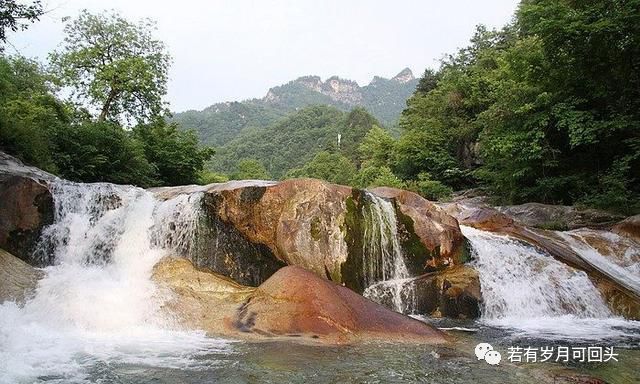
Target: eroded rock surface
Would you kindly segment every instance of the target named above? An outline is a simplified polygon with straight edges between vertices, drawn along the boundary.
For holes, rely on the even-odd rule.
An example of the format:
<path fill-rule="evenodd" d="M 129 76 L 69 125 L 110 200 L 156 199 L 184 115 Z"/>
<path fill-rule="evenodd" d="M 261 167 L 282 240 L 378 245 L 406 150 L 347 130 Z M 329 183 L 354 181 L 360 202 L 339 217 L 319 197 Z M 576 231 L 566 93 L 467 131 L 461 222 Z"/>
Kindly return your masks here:
<path fill-rule="evenodd" d="M 33 167 L 26 166 L 17 159 L 0 152 L 0 247 L 8 251 L 31 264 L 38 265 L 42 263 L 38 260 L 32 260 L 31 255 L 43 228 L 43 227 L 53 222 L 53 199 L 47 185 L 47 181 L 52 180 L 54 176 Z"/>
<path fill-rule="evenodd" d="M 296 179 L 281 182 L 255 181 L 232 182 L 205 186 L 191 186 L 153 189 L 157 197 L 165 199 L 181 194 L 202 194 L 205 218 L 199 234 L 197 252 L 189 257 L 200 267 L 206 267 L 244 284 L 256 286 L 284 265 L 297 265 L 329 280 L 344 284 L 357 292 L 365 290 L 363 271 L 368 256 L 363 251 L 364 232 L 372 230 L 366 226 L 374 224 L 365 215 L 371 204 L 376 204 L 371 193 L 314 179 Z M 457 263 L 463 253 L 463 238 L 455 219 L 425 199 L 406 191 L 380 189 L 377 194 L 392 202 L 396 208 L 398 234 L 412 274 L 416 276 Z"/>
<path fill-rule="evenodd" d="M 42 273 L 38 270 L 4 250 L 0 249 L 0 304 L 6 301 L 14 301 L 22 304 L 34 291 L 37 285 L 37 281 L 42 277 Z"/>
<path fill-rule="evenodd" d="M 164 307 L 186 326 L 207 331 L 211 334 L 248 339 L 265 339 L 292 338 L 329 343 L 346 343 L 368 340 L 387 340 L 426 343 L 446 343 L 447 339 L 444 333 L 424 323 L 394 312 L 368 300 L 348 289 L 320 277 L 300 267 L 290 266 L 282 268 L 257 288 L 245 287 L 223 277 L 207 271 L 197 270 L 188 260 L 168 258 L 162 261 L 155 267 L 153 278 L 159 284 L 173 292 L 173 296 Z"/>

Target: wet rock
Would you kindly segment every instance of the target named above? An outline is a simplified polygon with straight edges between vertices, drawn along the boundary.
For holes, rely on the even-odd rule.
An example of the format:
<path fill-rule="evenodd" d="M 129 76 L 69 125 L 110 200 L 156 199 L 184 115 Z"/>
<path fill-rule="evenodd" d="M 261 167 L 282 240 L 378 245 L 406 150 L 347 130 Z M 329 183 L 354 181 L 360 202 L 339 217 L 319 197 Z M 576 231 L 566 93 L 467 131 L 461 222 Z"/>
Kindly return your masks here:
<path fill-rule="evenodd" d="M 615 315 L 625 317 L 623 318 L 634 320 L 640 320 L 640 301 L 625 292 L 620 290 L 615 284 L 603 279 L 592 279 L 598 289 L 601 293 L 609 308 Z"/>
<path fill-rule="evenodd" d="M 439 272 L 425 275 L 414 280 L 417 310 L 421 313 L 427 313 L 437 317 L 445 317 L 465 319 L 471 319 L 480 317 L 480 308 L 482 300 L 478 271 L 469 266 L 463 265 L 449 268 Z"/>
<path fill-rule="evenodd" d="M 627 218 L 621 221 L 612 227 L 612 231 L 622 236 L 626 236 L 640 242 L 640 215 L 636 215 Z"/>
<path fill-rule="evenodd" d="M 31 256 L 43 227 L 53 222 L 54 203 L 46 182 L 54 178 L 54 176 L 32 167 L 26 166 L 17 159 L 0 152 L 0 246 L 20 258 L 34 265 L 40 265 L 42 261 L 33 259 Z"/>
<path fill-rule="evenodd" d="M 396 202 L 401 223 L 408 227 L 408 234 L 414 233 L 420 243 L 428 252 L 433 253 L 434 257 L 429 260 L 429 267 L 437 270 L 449 265 L 462 264 L 464 255 L 463 248 L 464 238 L 460 230 L 457 220 L 439 207 L 414 192 L 394 188 L 382 187 L 373 189 L 371 192 L 377 195 L 388 199 L 392 199 Z M 415 258 L 415 245 L 408 243 L 404 248 L 411 257 Z"/>
<path fill-rule="evenodd" d="M 365 286 L 363 272 L 368 255 L 363 254 L 363 237 L 368 224 L 365 212 L 373 202 L 371 195 L 367 192 L 314 179 L 296 179 L 280 182 L 246 181 L 198 186 L 158 188 L 152 190 L 159 198 L 166 199 L 182 193 L 202 193 L 206 215 L 205 232 L 199 235 L 198 253 L 191 256 L 197 266 L 209 268 L 244 284 L 258 285 L 283 265 L 297 265 L 335 282 L 342 283 L 358 292 L 363 292 Z M 462 237 L 455 219 L 419 196 L 406 191 L 380 190 L 379 194 L 395 203 L 398 232 L 412 275 L 416 276 L 457 262 L 462 254 Z"/>
<path fill-rule="evenodd" d="M 207 191 L 206 204 L 208 215 L 218 217 L 222 222 L 230 225 L 246 238 L 249 242 L 266 246 L 278 260 L 287 265 L 297 265 L 335 281 L 342 282 L 341 267 L 348 257 L 348 251 L 343 232 L 347 198 L 351 192 L 350 187 L 339 186 L 312 179 L 286 180 L 271 186 L 244 186 L 240 188 L 219 188 Z"/>
<path fill-rule="evenodd" d="M 4 250 L 0 249 L 0 304 L 6 301 L 14 301 L 22 304 L 35 290 L 38 280 L 42 277 L 42 273 L 28 264 Z"/>
<path fill-rule="evenodd" d="M 443 343 L 447 341 L 444 333 L 424 323 L 391 311 L 360 296 L 347 288 L 340 286 L 302 268 L 294 266 L 282 268 L 257 288 L 244 287 L 213 273 L 195 269 L 189 261 L 182 259 L 165 259 L 155 267 L 153 277 L 156 282 L 173 292 L 173 298 L 164 306 L 185 325 L 192 328 L 203 329 L 211 334 L 248 339 L 267 339 L 290 338 L 316 341 L 324 343 L 346 343 L 369 340 L 381 340 L 432 343 Z"/>
<path fill-rule="evenodd" d="M 453 203 L 444 208 L 449 212 L 455 214 L 461 225 L 465 225 L 483 230 L 512 236 L 528 243 L 548 253 L 558 260 L 572 267 L 586 272 L 600 290 L 613 312 L 635 319 L 635 309 L 640 303 L 640 292 L 615 273 L 609 268 L 605 268 L 589 259 L 582 256 L 569 242 L 567 236 L 579 237 L 585 244 L 591 246 L 604 257 L 609 259 L 614 263 L 620 263 L 620 258 L 626 258 L 638 253 L 638 245 L 632 240 L 617 239 L 611 242 L 611 236 L 617 236 L 609 232 L 585 229 L 568 232 L 559 232 L 525 227 L 509 217 L 495 209 L 485 206 L 470 206 Z"/>
<path fill-rule="evenodd" d="M 563 230 L 567 230 L 586 227 L 593 228 L 605 228 L 610 226 L 623 218 L 622 216 L 599 210 L 593 209 L 582 209 L 572 206 L 551 205 L 538 203 L 527 203 L 519 205 L 496 207 L 498 211 L 512 218 L 522 225 L 544 229 Z"/>

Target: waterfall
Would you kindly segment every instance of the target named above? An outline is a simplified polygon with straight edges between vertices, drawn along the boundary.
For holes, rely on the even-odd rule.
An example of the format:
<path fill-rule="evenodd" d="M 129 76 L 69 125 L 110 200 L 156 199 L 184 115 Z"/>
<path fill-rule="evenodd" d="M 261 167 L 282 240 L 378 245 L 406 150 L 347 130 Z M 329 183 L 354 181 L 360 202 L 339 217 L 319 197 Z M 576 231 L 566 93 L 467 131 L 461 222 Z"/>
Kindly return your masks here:
<path fill-rule="evenodd" d="M 150 192 L 134 187 L 100 183 L 84 184 L 56 181 L 50 185 L 55 204 L 54 224 L 45 228 L 35 254 L 53 263 L 45 270 L 45 276 L 39 283 L 34 297 L 21 308 L 14 303 L 0 304 L 0 382 L 19 382 L 19 378 L 46 375 L 50 372 L 65 372 L 70 376 L 61 378 L 61 382 L 78 381 L 86 374 L 86 364 L 113 361 L 123 362 L 132 361 L 143 364 L 191 364 L 186 357 L 202 348 L 221 348 L 224 343 L 208 339 L 197 333 L 182 332 L 167 318 L 159 312 L 167 293 L 158 289 L 150 279 L 153 266 L 165 255 L 188 253 L 200 207 L 198 195 L 182 195 L 168 201 L 158 202 Z"/>
<path fill-rule="evenodd" d="M 367 203 L 363 209 L 364 226 L 363 235 L 363 274 L 366 287 L 363 295 L 376 302 L 390 304 L 395 311 L 403 313 L 411 313 L 415 306 L 415 292 L 412 284 L 408 284 L 410 277 L 399 240 L 397 234 L 397 220 L 393 204 L 387 200 L 366 192 Z"/>
<path fill-rule="evenodd" d="M 522 335 L 535 335 L 552 338 L 574 338 L 605 339 L 611 337 L 636 337 L 640 328 L 640 322 L 626 321 L 613 315 L 599 292 L 585 272 L 577 270 L 564 264 L 538 249 L 511 237 L 483 231 L 461 225 L 461 230 L 472 246 L 473 260 L 472 265 L 479 273 L 483 299 L 482 322 L 490 325 L 519 330 Z"/>

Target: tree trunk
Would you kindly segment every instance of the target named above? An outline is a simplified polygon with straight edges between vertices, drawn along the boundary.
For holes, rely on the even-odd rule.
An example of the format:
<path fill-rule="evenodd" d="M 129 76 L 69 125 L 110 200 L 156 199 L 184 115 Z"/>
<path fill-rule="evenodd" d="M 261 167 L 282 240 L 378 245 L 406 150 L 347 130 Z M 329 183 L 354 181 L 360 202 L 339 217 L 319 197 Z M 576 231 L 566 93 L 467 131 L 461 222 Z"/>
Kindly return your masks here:
<path fill-rule="evenodd" d="M 108 97 L 103 106 L 100 114 L 98 120 L 99 122 L 103 122 L 105 121 L 110 109 L 112 103 L 115 99 L 117 95 L 117 91 L 113 88 L 111 88 Z"/>

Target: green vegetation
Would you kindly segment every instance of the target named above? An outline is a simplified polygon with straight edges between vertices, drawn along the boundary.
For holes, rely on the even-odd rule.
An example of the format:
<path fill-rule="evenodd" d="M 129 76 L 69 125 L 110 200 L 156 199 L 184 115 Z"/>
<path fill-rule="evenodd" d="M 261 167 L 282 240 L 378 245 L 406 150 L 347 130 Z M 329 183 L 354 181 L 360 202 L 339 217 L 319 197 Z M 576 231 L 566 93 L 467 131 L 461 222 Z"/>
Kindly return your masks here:
<path fill-rule="evenodd" d="M 165 89 L 168 58 L 161 43 L 152 39 L 148 23 L 134 25 L 116 15 L 94 16 L 85 11 L 68 25 L 65 50 L 52 54 L 52 71 L 47 71 L 36 62 L 20 57 L 0 56 L 0 149 L 14 155 L 31 164 L 71 180 L 90 182 L 104 181 L 145 186 L 186 184 L 212 180 L 211 174 L 203 174 L 204 163 L 213 155 L 213 150 L 199 147 L 196 134 L 178 130 L 176 126 L 164 123 L 162 99 Z M 57 84 L 64 84 L 72 87 L 83 103 L 75 103 L 61 100 L 56 96 Z M 138 125 L 131 128 L 123 127 L 118 121 L 123 119 L 139 121 Z M 96 110 L 97 117 L 92 115 L 91 110 Z"/>
<path fill-rule="evenodd" d="M 236 180 L 245 180 L 249 179 L 260 180 L 268 180 L 271 178 L 264 166 L 260 161 L 253 159 L 243 159 L 238 162 L 236 168 L 237 170 L 231 175 L 231 179 Z"/>
<path fill-rule="evenodd" d="M 401 119 L 402 135 L 397 144 L 395 170 L 403 179 L 418 180 L 422 172 L 429 172 L 428 178 L 455 189 L 477 186 L 484 187 L 504 202 L 515 203 L 530 201 L 571 204 L 577 203 L 629 212 L 640 210 L 640 55 L 640 1 L 585 2 L 541 0 L 525 0 L 519 6 L 514 22 L 500 31 L 490 31 L 480 27 L 471 41 L 471 45 L 446 59 L 438 71 L 425 74 Z"/>
<path fill-rule="evenodd" d="M 23 30 L 27 28 L 27 22 L 36 22 L 44 12 L 40 0 L 34 1 L 30 4 L 26 4 L 13 0 L 2 0 L 0 3 L 0 52 L 2 52 L 4 47 L 3 46 L 6 41 L 6 31 L 9 30 L 15 32 L 19 30 Z"/>
<path fill-rule="evenodd" d="M 468 46 L 443 59 L 440 68 L 428 71 L 417 81 L 407 69 L 391 80 L 376 77 L 367 87 L 334 77 L 324 82 L 311 75 L 271 89 L 264 99 L 213 105 L 201 112 L 189 111 L 168 119 L 163 101 L 170 59 L 162 43 L 152 38 L 153 23 L 144 21 L 136 25 L 114 14 L 96 16 L 85 12 L 66 26 L 67 37 L 61 51 L 52 54 L 50 71 L 25 58 L 0 56 L 0 147 L 32 164 L 76 181 L 109 181 L 144 185 L 220 182 L 229 179 L 280 179 L 288 177 L 313 177 L 364 188 L 387 186 L 406 188 L 430 199 L 446 199 L 456 190 L 480 187 L 504 203 L 538 202 L 587 205 L 629 213 L 640 212 L 640 0 L 581 2 L 565 0 L 522 0 L 512 22 L 498 31 L 479 26 Z M 40 3 L 19 6 L 10 1 L 0 4 L 0 43 L 5 41 L 4 29 L 19 30 L 42 14 Z M 74 90 L 73 103 L 55 97 L 60 85 Z M 198 139 L 219 146 L 212 160 L 213 150 L 198 146 Z M 403 107 L 397 136 L 390 130 Z"/>
<path fill-rule="evenodd" d="M 353 180 L 356 174 L 356 168 L 352 161 L 340 153 L 330 153 L 325 151 L 321 151 L 314 156 L 312 160 L 305 164 L 302 168 L 291 170 L 287 176 L 292 177 L 307 177 L 321 179 L 338 184 L 350 184 Z"/>
<path fill-rule="evenodd" d="M 406 80 L 388 79 L 377 77 L 368 85 L 361 87 L 351 81 L 333 77 L 323 83 L 318 76 L 305 76 L 285 84 L 271 88 L 264 99 L 253 99 L 240 102 L 218 103 L 199 111 L 193 110 L 175 114 L 171 119 L 185 129 L 192 129 L 196 131 L 200 140 L 207 145 L 223 146 L 246 132 L 261 130 L 269 127 L 282 119 L 310 106 L 324 105 L 334 107 L 342 111 L 349 111 L 354 108 L 361 107 L 390 129 L 394 129 L 407 100 L 415 90 L 418 80 L 413 78 L 409 70 L 405 69 L 399 75 L 410 76 Z M 342 100 L 334 98 L 325 93 L 331 91 L 328 82 L 332 80 L 337 80 L 353 87 L 353 98 Z"/>
<path fill-rule="evenodd" d="M 217 150 L 217 154 L 213 159 L 211 165 L 214 171 L 231 174 L 235 172 L 237 164 L 244 159 L 255 159 L 261 163 L 272 177 L 278 179 L 285 175 L 289 170 L 301 167 L 313 158 L 316 153 L 336 146 L 339 124 L 345 120 L 346 114 L 334 108 L 325 106 L 318 106 L 304 109 L 267 128 L 243 131 L 241 135 Z"/>
<path fill-rule="evenodd" d="M 154 39 L 151 34 L 155 24 L 149 20 L 144 20 L 137 24 L 132 23 L 114 13 L 105 15 L 94 15 L 85 10 L 76 18 L 65 26 L 66 37 L 62 51 L 52 53 L 50 58 L 53 71 L 58 74 L 63 85 L 71 87 L 78 101 L 86 103 L 100 110 L 98 121 L 104 121 L 109 118 L 116 119 L 121 116 L 141 122 L 161 116 L 165 111 L 162 98 L 166 92 L 167 73 L 170 58 L 162 42 Z"/>

